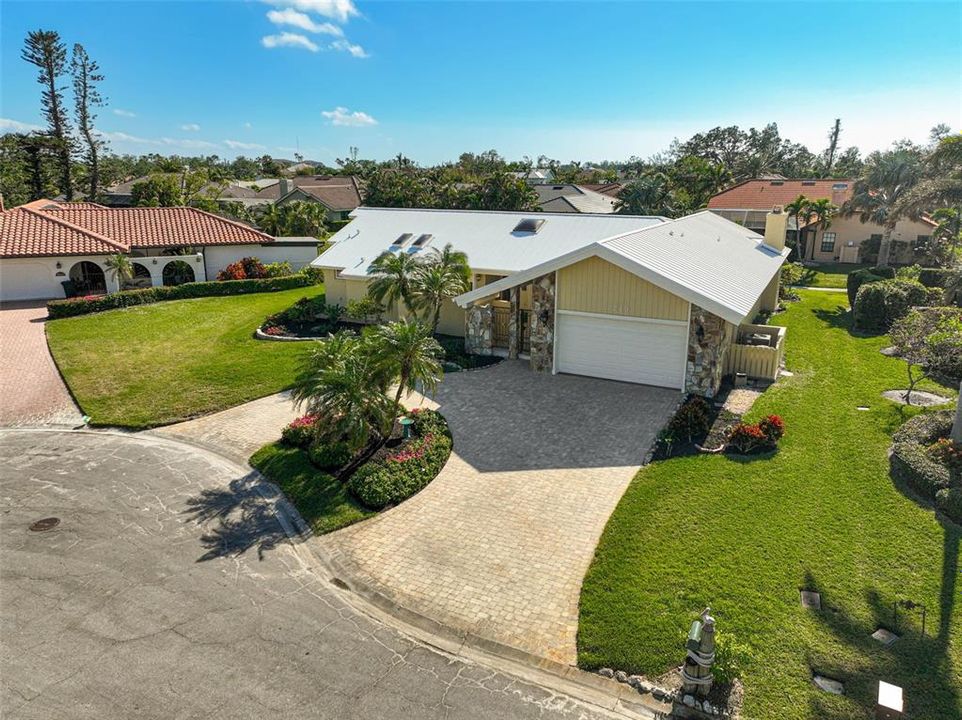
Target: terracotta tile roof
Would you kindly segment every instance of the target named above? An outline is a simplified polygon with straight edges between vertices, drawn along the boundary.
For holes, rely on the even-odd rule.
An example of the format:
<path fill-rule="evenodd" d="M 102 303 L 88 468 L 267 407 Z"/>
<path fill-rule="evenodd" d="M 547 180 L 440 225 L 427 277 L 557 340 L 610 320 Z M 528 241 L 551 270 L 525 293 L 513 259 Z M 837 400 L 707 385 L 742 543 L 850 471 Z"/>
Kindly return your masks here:
<path fill-rule="evenodd" d="M 0 213 L 0 257 L 4 258 L 37 256 L 90 255 L 111 254 L 129 249 L 102 236 L 26 206 L 21 206 Z"/>
<path fill-rule="evenodd" d="M 273 243 L 272 237 L 247 226 L 194 208 L 183 207 L 165 208 L 148 207 L 128 208 L 107 208 L 91 203 L 61 203 L 41 199 L 0 213 L 0 257 L 14 257 L 103 254 L 129 251 L 133 247 L 167 247 Z"/>
<path fill-rule="evenodd" d="M 45 214 L 61 219 L 130 247 L 166 247 L 258 243 L 272 243 L 273 238 L 248 226 L 191 207 L 148 207 L 93 209 L 78 209 L 62 206 L 58 208 L 43 210 Z"/>
<path fill-rule="evenodd" d="M 775 205 L 785 205 L 792 202 L 801 194 L 810 199 L 830 199 L 834 205 L 840 205 L 851 197 L 854 180 L 846 179 L 808 180 L 800 179 L 787 179 L 783 180 L 747 180 L 714 196 L 708 203 L 708 209 L 769 210 Z"/>

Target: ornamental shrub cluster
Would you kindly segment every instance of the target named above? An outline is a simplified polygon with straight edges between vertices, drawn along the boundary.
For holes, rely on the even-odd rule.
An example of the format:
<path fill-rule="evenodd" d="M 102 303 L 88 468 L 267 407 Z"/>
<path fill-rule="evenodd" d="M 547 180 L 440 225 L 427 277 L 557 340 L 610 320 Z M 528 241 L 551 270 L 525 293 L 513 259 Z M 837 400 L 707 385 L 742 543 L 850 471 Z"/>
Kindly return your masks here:
<path fill-rule="evenodd" d="M 240 260 L 230 264 L 217 275 L 217 280 L 221 281 L 251 279 L 262 279 L 269 276 L 266 268 L 257 257 L 245 257 Z"/>
<path fill-rule="evenodd" d="M 942 293 L 939 289 L 927 288 L 917 281 L 905 280 L 879 280 L 862 285 L 858 290 L 853 308 L 854 326 L 861 330 L 874 331 L 887 330 L 895 321 L 904 316 L 914 307 L 936 304 L 940 301 Z"/>
<path fill-rule="evenodd" d="M 757 423 L 740 423 L 734 427 L 729 438 L 727 447 L 731 451 L 742 454 L 754 454 L 775 448 L 778 442 L 784 435 L 785 428 L 783 419 L 777 415 L 768 415 Z"/>
<path fill-rule="evenodd" d="M 666 430 L 675 441 L 685 440 L 690 442 L 695 438 L 705 434 L 709 429 L 711 421 L 711 408 L 708 401 L 704 398 L 699 396 L 692 396 L 687 399 L 669 422 Z"/>
<path fill-rule="evenodd" d="M 172 300 L 217 296 L 227 296 L 256 293 L 280 291 L 310 286 L 316 284 L 312 276 L 302 273 L 289 276 L 263 279 L 197 282 L 171 286 L 158 286 L 147 288 L 121 291 L 102 296 L 86 297 L 52 301 L 47 304 L 48 314 L 51 319 L 70 317 L 109 310 Z"/>
<path fill-rule="evenodd" d="M 319 416 L 310 414 L 306 414 L 294 420 L 283 428 L 281 435 L 282 442 L 289 446 L 303 449 L 308 447 L 314 439 L 316 426 Z"/>
<path fill-rule="evenodd" d="M 894 279 L 896 275 L 895 270 L 890 267 L 874 267 L 870 268 L 865 268 L 851 272 L 847 276 L 847 291 L 849 306 L 854 308 L 858 291 L 862 285 L 888 279 Z"/>
<path fill-rule="evenodd" d="M 380 460 L 368 463 L 357 471 L 349 480 L 349 487 L 356 497 L 367 507 L 378 510 L 398 503 L 415 494 L 434 479 L 446 463 L 452 449 L 452 440 L 445 420 L 439 413 L 429 410 L 420 410 L 411 413 L 417 438 L 409 442 L 398 452 Z"/>
<path fill-rule="evenodd" d="M 938 509 L 955 522 L 962 522 L 962 479 L 959 467 L 955 465 L 958 449 L 946 450 L 948 444 L 939 442 L 950 434 L 955 412 L 949 410 L 920 414 L 911 419 L 899 428 L 894 435 L 890 464 L 891 475 L 897 481 L 903 482 L 924 498 L 933 502 Z"/>
<path fill-rule="evenodd" d="M 308 456 L 312 463 L 322 469 L 331 470 L 339 469 L 350 463 L 354 453 L 346 442 L 327 442 L 315 441 L 308 447 Z"/>

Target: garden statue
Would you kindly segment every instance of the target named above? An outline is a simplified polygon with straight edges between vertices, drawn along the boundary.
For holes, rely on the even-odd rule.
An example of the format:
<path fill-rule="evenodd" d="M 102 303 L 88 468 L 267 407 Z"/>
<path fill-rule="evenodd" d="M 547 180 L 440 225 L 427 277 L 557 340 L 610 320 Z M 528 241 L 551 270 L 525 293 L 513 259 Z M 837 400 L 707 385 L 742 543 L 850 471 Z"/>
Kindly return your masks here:
<path fill-rule="evenodd" d="M 713 681 L 711 666 L 715 659 L 714 619 L 710 614 L 710 608 L 706 608 L 701 614 L 701 619 L 693 621 L 687 639 L 687 654 L 682 673 L 684 694 L 696 694 L 703 697 L 708 695 Z"/>

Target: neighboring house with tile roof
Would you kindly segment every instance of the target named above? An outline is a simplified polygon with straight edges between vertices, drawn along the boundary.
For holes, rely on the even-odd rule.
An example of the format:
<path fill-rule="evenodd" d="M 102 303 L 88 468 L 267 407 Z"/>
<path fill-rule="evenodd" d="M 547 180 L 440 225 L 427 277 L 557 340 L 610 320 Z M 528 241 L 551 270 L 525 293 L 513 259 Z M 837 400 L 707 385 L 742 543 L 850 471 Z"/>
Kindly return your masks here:
<path fill-rule="evenodd" d="M 95 293 L 118 290 L 118 283 L 107 270 L 106 256 L 121 253 L 130 255 L 136 275 L 125 286 L 138 287 L 212 279 L 227 265 L 246 256 L 255 256 L 266 262 L 288 261 L 298 270 L 317 256 L 317 243 L 282 242 L 249 226 L 190 207 L 157 207 L 109 208 L 93 203 L 63 203 L 47 200 L 40 200 L 0 212 L 0 300 L 6 301 L 63 297 L 67 289 L 61 284 L 70 281 L 78 293 Z"/>
<path fill-rule="evenodd" d="M 325 208 L 328 219 L 334 221 L 347 220 L 354 209 L 361 205 L 362 199 L 361 189 L 359 179 L 353 176 L 298 176 L 291 179 L 282 179 L 276 188 L 277 194 L 276 205 L 282 206 L 295 201 L 318 203 Z"/>
<path fill-rule="evenodd" d="M 426 259 L 449 244 L 466 255 L 471 268 L 471 290 L 441 305 L 439 332 L 464 338 L 468 352 L 526 359 L 534 371 L 575 374 L 658 386 L 713 397 L 724 375 L 739 372 L 774 381 L 784 349 L 785 329 L 751 324 L 760 312 L 776 308 L 781 266 L 787 256 L 784 214 L 773 214 L 764 237 L 706 211 L 678 219 L 617 214 L 550 213 L 379 208 L 358 207 L 350 223 L 332 236 L 330 247 L 311 264 L 324 270 L 327 301 L 343 305 L 368 295 L 371 262 L 386 252 Z M 403 308 L 390 307 L 384 316 L 392 319 L 407 313 Z"/>
<path fill-rule="evenodd" d="M 764 228 L 766 214 L 775 206 L 786 206 L 801 195 L 811 200 L 828 199 L 839 208 L 851 198 L 855 181 L 851 179 L 783 179 L 775 178 L 744 181 L 717 194 L 708 202 L 708 210 L 753 230 Z M 800 259 L 817 262 L 859 263 L 874 260 L 874 256 L 866 253 L 862 245 L 870 239 L 875 247 L 885 231 L 882 226 L 872 223 L 863 223 L 856 217 L 838 217 L 833 218 L 828 228 L 818 228 L 812 223 L 802 226 L 800 234 Z M 896 264 L 924 263 L 928 259 L 916 252 L 915 248 L 926 242 L 931 235 L 936 223 L 926 219 L 915 221 L 905 219 L 898 222 L 892 236 L 893 243 L 891 261 Z M 788 228 L 791 237 L 799 235 L 796 220 L 791 218 Z"/>
<path fill-rule="evenodd" d="M 599 214 L 614 213 L 617 201 L 614 197 L 591 190 L 575 184 L 542 184 L 532 186 L 539 198 L 539 206 L 542 211 L 547 212 L 594 213 Z"/>

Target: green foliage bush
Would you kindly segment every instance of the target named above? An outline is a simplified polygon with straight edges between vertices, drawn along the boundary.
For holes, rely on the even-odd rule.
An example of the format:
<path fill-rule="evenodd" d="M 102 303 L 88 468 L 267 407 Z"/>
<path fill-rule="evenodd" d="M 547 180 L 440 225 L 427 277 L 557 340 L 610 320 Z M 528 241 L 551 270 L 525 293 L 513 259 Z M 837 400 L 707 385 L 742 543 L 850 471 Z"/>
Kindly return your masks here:
<path fill-rule="evenodd" d="M 157 286 L 148 288 L 121 291 L 98 297 L 55 300 L 47 304 L 48 314 L 52 319 L 76 316 L 115 309 L 172 300 L 188 299 L 204 297 L 237 295 L 264 292 L 274 292 L 309 286 L 316 284 L 310 276 L 301 273 L 285 277 L 248 280 L 214 281 L 187 283 L 174 286 Z"/>
<path fill-rule="evenodd" d="M 929 451 L 929 447 L 936 441 L 947 436 L 951 430 L 954 414 L 951 410 L 920 414 L 906 422 L 893 435 L 892 453 L 890 457 L 890 471 L 893 478 L 906 484 L 925 498 L 934 502 L 939 502 L 939 493 L 943 492 L 941 503 L 946 506 L 945 512 L 956 521 L 962 521 L 962 508 L 957 498 L 958 487 L 955 494 L 948 492 L 951 479 L 950 468 Z"/>
<path fill-rule="evenodd" d="M 865 268 L 851 272 L 847 277 L 847 294 L 850 307 L 854 308 L 857 294 L 860 287 L 865 284 L 895 278 L 895 271 L 892 267 L 884 268 L 872 267 L 874 268 Z"/>
<path fill-rule="evenodd" d="M 270 263 L 264 265 L 265 276 L 269 278 L 280 277 L 285 277 L 294 274 L 290 263 L 286 261 Z"/>
<path fill-rule="evenodd" d="M 355 473 L 349 480 L 349 487 L 356 497 L 366 506 L 373 509 L 379 509 L 396 504 L 415 494 L 434 479 L 446 463 L 452 449 L 452 441 L 446 421 L 440 414 L 430 410 L 422 410 L 411 414 L 417 439 L 405 445 L 401 451 L 382 460 L 369 462 Z"/>
<path fill-rule="evenodd" d="M 308 454 L 310 459 L 313 464 L 322 469 L 339 469 L 347 465 L 353 457 L 353 453 L 347 443 L 343 442 L 335 442 L 331 443 L 319 442 L 315 442 L 308 448 Z"/>
<path fill-rule="evenodd" d="M 881 280 L 864 284 L 859 288 L 853 308 L 855 327 L 861 330 L 875 331 L 888 329 L 896 320 L 906 315 L 912 307 L 929 305 L 940 302 L 941 292 L 937 289 L 927 288 L 917 281 L 899 280 Z"/>
<path fill-rule="evenodd" d="M 946 268 L 921 268 L 918 278 L 919 282 L 930 288 L 945 288 L 953 273 L 952 269 Z"/>
<path fill-rule="evenodd" d="M 687 399 L 668 423 L 667 430 L 673 440 L 677 441 L 685 439 L 689 442 L 707 432 L 711 421 L 711 408 L 707 400 L 698 396 L 692 396 Z"/>
<path fill-rule="evenodd" d="M 305 415 L 296 419 L 283 428 L 281 435 L 282 442 L 290 447 L 306 448 L 312 443 L 316 435 L 316 424 L 319 418 L 314 415 Z"/>

